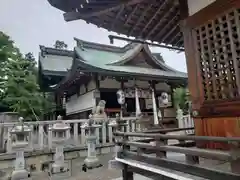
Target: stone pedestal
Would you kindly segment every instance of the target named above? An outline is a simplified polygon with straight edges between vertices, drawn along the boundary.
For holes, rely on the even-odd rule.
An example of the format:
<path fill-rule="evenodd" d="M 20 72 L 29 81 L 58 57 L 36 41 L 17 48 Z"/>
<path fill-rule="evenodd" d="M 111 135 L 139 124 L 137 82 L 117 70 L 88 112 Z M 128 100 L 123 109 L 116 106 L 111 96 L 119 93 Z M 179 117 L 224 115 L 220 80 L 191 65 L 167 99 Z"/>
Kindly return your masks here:
<path fill-rule="evenodd" d="M 17 152 L 16 153 L 15 168 L 15 169 L 12 173 L 11 180 L 22 180 L 29 179 L 30 175 L 28 171 L 25 168 L 24 152 L 23 151 L 19 151 Z"/>
<path fill-rule="evenodd" d="M 52 173 L 54 174 L 58 173 L 67 172 L 68 170 L 67 166 L 68 168 L 68 166 L 65 162 L 64 157 L 63 146 L 57 146 L 56 149 L 56 153 L 54 155 L 54 163 L 52 165 Z"/>
<path fill-rule="evenodd" d="M 87 158 L 84 161 L 84 162 L 88 169 L 89 168 L 95 168 L 100 166 L 100 164 L 99 160 L 96 155 L 96 141 L 97 137 L 93 135 L 92 136 L 88 136 L 86 140 L 87 140 L 88 154 Z"/>

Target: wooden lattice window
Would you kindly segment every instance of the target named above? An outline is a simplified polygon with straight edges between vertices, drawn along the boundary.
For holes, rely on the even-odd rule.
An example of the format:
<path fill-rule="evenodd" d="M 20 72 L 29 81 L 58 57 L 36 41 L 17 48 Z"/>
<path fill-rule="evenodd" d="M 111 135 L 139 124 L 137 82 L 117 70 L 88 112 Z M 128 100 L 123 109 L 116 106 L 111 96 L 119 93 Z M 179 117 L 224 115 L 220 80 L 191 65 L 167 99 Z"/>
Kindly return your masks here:
<path fill-rule="evenodd" d="M 204 100 L 213 100 L 232 99 L 236 98 L 240 96 L 240 85 L 239 81 L 240 77 L 239 71 L 240 73 L 240 9 L 234 9 L 218 17 L 213 20 L 206 23 L 194 29 L 196 36 L 197 57 L 199 61 L 200 70 L 202 78 L 201 77 L 204 91 Z"/>

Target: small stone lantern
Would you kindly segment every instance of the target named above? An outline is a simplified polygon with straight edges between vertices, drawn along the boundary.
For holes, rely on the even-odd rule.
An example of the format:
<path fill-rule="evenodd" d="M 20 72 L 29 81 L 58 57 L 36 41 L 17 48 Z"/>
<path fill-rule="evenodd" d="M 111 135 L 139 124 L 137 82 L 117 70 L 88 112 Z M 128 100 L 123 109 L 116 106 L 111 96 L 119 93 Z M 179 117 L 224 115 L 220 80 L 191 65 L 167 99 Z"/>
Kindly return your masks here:
<path fill-rule="evenodd" d="M 86 167 L 90 169 L 99 167 L 102 165 L 99 162 L 99 160 L 96 155 L 96 138 L 97 140 L 96 133 L 96 128 L 100 128 L 102 126 L 95 124 L 95 123 L 93 119 L 92 115 L 89 115 L 89 119 L 87 123 L 84 124 L 82 128 L 84 128 L 86 129 L 88 134 L 86 140 L 87 140 L 88 154 L 88 155 L 84 161 Z"/>
<path fill-rule="evenodd" d="M 68 139 L 67 134 L 67 133 L 70 129 L 70 126 L 64 123 L 61 116 L 58 116 L 57 119 L 57 123 L 56 123 L 48 130 L 52 131 L 52 140 L 55 145 L 56 143 L 56 151 L 54 155 L 54 162 L 52 166 L 52 174 L 61 173 L 67 172 L 69 170 L 67 164 L 65 163 L 64 156 L 63 146 Z"/>
<path fill-rule="evenodd" d="M 16 152 L 15 168 L 11 176 L 11 180 L 29 179 L 30 175 L 30 173 L 24 168 L 26 168 L 24 156 L 24 150 L 31 149 L 30 143 L 31 139 L 31 135 L 32 129 L 28 126 L 23 124 L 23 118 L 21 117 L 20 116 L 19 121 L 13 128 L 10 133 L 10 137 L 12 140 L 12 150 Z"/>
<path fill-rule="evenodd" d="M 119 143 L 122 139 L 122 137 L 118 136 L 114 136 L 115 147 L 114 148 L 114 158 L 113 160 L 109 160 L 108 164 L 108 168 L 111 169 L 117 169 L 122 168 L 121 163 L 120 163 L 114 159 L 118 156 L 118 153 L 122 151 L 121 145 L 119 145 Z M 117 131 L 121 131 L 121 126 L 123 126 L 123 127 L 128 124 L 127 123 L 123 123 L 120 121 L 120 117 L 119 114 L 116 114 L 116 120 L 113 120 L 107 125 L 113 128 L 113 134 L 117 132 Z"/>

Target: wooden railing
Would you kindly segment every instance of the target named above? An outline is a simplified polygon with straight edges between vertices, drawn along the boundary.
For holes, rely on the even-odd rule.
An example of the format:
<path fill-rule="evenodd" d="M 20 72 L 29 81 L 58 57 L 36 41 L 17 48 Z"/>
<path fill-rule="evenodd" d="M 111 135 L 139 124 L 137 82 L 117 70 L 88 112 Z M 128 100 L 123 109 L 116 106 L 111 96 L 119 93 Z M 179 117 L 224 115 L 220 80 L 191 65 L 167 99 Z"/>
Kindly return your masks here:
<path fill-rule="evenodd" d="M 179 180 L 182 173 L 186 173 L 185 174 L 208 179 L 227 179 L 236 180 L 240 178 L 240 151 L 239 147 L 240 143 L 240 137 L 233 137 L 229 138 L 221 137 L 193 136 L 195 135 L 168 135 L 169 132 L 177 131 L 177 129 L 166 129 L 153 132 L 138 133 L 134 132 L 133 133 L 119 132 L 113 133 L 123 140 L 118 142 L 118 145 L 122 146 L 122 152 L 120 150 L 116 159 L 125 164 L 123 171 L 123 178 L 126 173 L 130 176 L 132 176 L 132 172 L 141 173 L 141 167 L 144 172 L 144 175 L 149 174 L 161 175 L 162 171 L 161 168 L 165 168 L 171 170 L 171 174 L 179 175 Z M 231 144 L 231 149 L 228 151 L 224 151 L 205 149 L 201 149 L 194 147 L 196 142 L 215 142 Z M 228 162 L 230 165 L 231 172 L 227 172 L 227 167 L 222 171 L 219 170 L 204 164 L 206 159 L 222 161 L 220 163 Z M 185 160 L 176 160 L 171 158 L 171 153 L 179 153 L 185 156 Z M 130 137 L 141 137 L 148 138 L 148 140 L 134 141 L 129 140 Z M 177 140 L 178 144 L 168 144 L 169 140 Z M 178 129 L 181 130 L 193 130 L 188 128 L 189 129 Z M 154 141 L 154 143 L 150 143 L 150 141 Z M 218 168 L 216 164 L 213 165 Z"/>

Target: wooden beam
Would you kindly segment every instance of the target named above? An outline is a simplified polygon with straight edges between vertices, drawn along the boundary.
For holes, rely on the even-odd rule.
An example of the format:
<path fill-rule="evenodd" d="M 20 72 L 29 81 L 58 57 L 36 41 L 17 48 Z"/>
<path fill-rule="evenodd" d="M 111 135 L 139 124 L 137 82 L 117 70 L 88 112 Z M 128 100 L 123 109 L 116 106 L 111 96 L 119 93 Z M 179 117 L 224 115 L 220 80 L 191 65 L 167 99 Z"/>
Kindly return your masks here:
<path fill-rule="evenodd" d="M 111 25 L 111 29 L 113 29 L 115 25 L 115 24 L 122 13 L 124 11 L 125 5 L 122 5 L 119 9 L 119 10 L 116 16 Z"/>
<path fill-rule="evenodd" d="M 87 13 L 86 14 L 84 13 L 74 11 L 72 12 L 67 12 L 63 14 L 65 21 L 72 21 L 80 19 L 84 19 L 84 20 L 91 17 L 95 16 L 99 16 L 108 12 L 111 11 L 115 10 L 119 8 L 123 5 L 127 6 L 129 5 L 133 5 L 141 2 L 144 0 L 126 0 L 122 3 L 114 3 L 107 7 L 104 7 L 104 8 L 100 10 Z"/>
<path fill-rule="evenodd" d="M 173 50 L 184 51 L 184 48 L 180 48 L 164 45 L 155 43 L 151 43 L 146 41 L 135 39 L 131 39 L 118 36 L 109 35 L 110 42 L 111 41 L 113 41 L 113 38 L 126 41 L 130 41 L 138 43 L 145 44 L 152 46 L 156 46 L 158 47 L 165 48 Z"/>
<path fill-rule="evenodd" d="M 125 22 L 124 21 L 124 25 L 125 25 L 130 21 L 133 14 L 135 13 L 139 6 L 139 4 L 137 4 L 128 16 Z"/>
<path fill-rule="evenodd" d="M 178 26 L 179 28 L 179 24 L 177 24 L 169 31 L 167 31 L 167 33 L 162 39 L 161 37 L 159 41 L 164 42 L 171 34 Z"/>
<path fill-rule="evenodd" d="M 128 36 L 132 36 L 131 35 L 135 29 L 141 21 L 146 14 L 150 9 L 152 6 L 152 4 L 150 3 L 147 8 L 143 11 L 141 15 L 138 19 L 137 21 L 132 28 L 128 34 Z"/>
<path fill-rule="evenodd" d="M 164 18 L 168 17 L 171 12 L 174 8 L 173 5 L 170 9 L 166 9 L 167 12 L 164 12 L 163 18 L 162 16 L 161 18 L 157 24 L 153 27 L 151 31 L 148 31 L 150 32 L 146 35 L 147 36 L 143 38 L 148 39 L 149 39 L 149 36 L 157 29 L 160 24 L 162 24 L 162 22 L 166 19 Z M 168 2 L 167 0 L 166 2 Z"/>
<path fill-rule="evenodd" d="M 178 34 L 177 32 L 175 36 L 171 36 L 173 37 L 169 40 L 169 44 L 172 44 L 177 37 L 181 35 L 181 31 L 178 32 Z"/>
<path fill-rule="evenodd" d="M 182 35 L 179 39 L 174 45 L 175 46 L 177 46 L 178 47 L 183 40 L 183 33 Z"/>
<path fill-rule="evenodd" d="M 143 33 L 151 23 L 156 17 L 161 10 L 162 10 L 165 5 L 167 1 L 168 0 L 165 0 L 164 3 L 161 4 L 158 9 L 151 18 L 148 22 L 144 27 L 140 35 L 140 37 L 141 37 Z"/>
<path fill-rule="evenodd" d="M 134 153 L 129 151 L 125 151 L 119 155 L 121 155 L 125 158 L 123 159 L 128 159 L 138 161 L 138 164 L 145 163 L 147 164 L 165 168 L 189 174 L 204 178 L 209 179 L 209 177 L 213 177 L 213 179 L 222 180 L 229 179 L 234 180 L 238 180 L 239 178 L 239 174 L 235 174 L 227 172 L 222 172 L 224 171 L 210 169 L 206 167 L 204 167 L 188 164 L 178 161 L 169 160 L 164 158 L 160 158 L 154 157 L 150 155 L 137 155 L 137 153 Z"/>
<path fill-rule="evenodd" d="M 154 38 L 155 39 L 156 39 L 160 36 L 161 39 L 161 35 L 168 29 L 169 29 L 170 26 L 179 18 L 179 14 L 177 14 L 169 21 L 168 21 L 166 25 L 161 29 L 160 30 Z"/>

